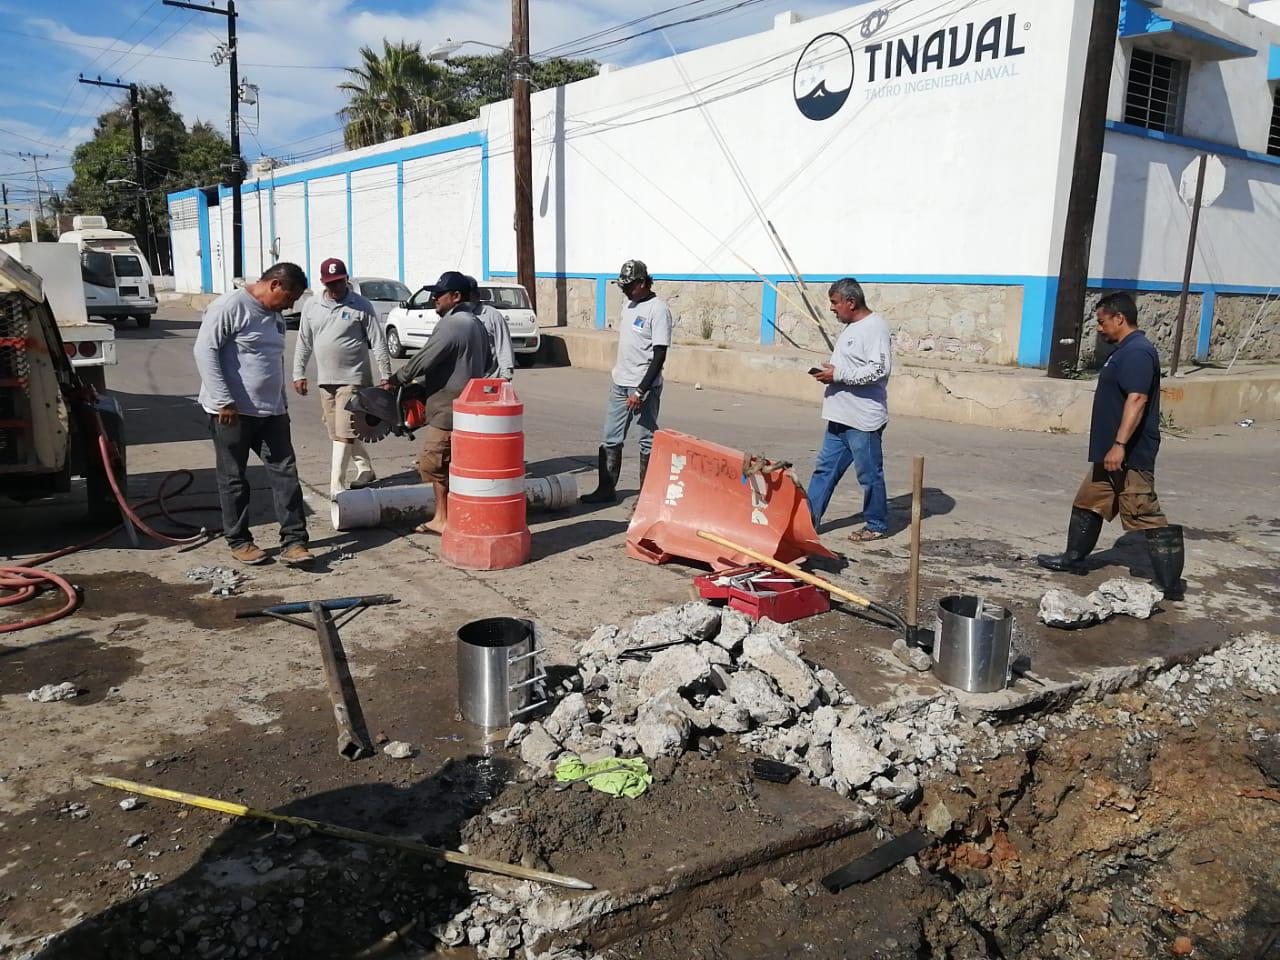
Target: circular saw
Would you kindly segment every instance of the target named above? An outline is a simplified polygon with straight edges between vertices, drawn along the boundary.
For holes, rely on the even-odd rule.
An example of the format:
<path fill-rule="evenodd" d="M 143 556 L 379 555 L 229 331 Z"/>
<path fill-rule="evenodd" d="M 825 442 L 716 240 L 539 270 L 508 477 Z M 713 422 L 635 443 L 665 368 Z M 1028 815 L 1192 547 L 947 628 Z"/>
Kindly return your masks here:
<path fill-rule="evenodd" d="M 426 393 L 420 385 L 410 384 L 390 390 L 377 386 L 366 387 L 357 392 L 347 403 L 347 410 L 352 413 L 352 425 L 357 438 L 363 442 L 377 442 L 392 434 L 413 439 L 414 431 L 426 425 L 425 403 Z"/>

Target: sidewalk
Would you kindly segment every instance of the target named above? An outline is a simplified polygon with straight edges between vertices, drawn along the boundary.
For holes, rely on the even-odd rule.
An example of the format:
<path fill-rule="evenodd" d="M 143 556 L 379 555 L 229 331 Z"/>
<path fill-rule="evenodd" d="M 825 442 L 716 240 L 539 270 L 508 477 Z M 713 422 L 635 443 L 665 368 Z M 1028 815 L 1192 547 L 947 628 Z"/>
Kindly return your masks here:
<path fill-rule="evenodd" d="M 911 359 L 896 362 L 889 388 L 892 409 L 929 419 L 1003 429 L 1082 433 L 1088 430 L 1095 381 L 1049 379 L 1043 370 Z M 826 361 L 827 355 L 793 348 L 678 342 L 669 354 L 663 373 L 668 380 L 811 402 L 815 389 L 807 368 Z M 1244 418 L 1262 421 L 1280 419 L 1280 364 L 1239 366 L 1231 372 L 1187 363 L 1176 378 L 1166 380 L 1162 393 L 1162 412 L 1169 421 L 1183 428 L 1233 423 Z M 543 356 L 550 362 L 606 371 L 614 366 L 617 332 L 544 327 Z"/>

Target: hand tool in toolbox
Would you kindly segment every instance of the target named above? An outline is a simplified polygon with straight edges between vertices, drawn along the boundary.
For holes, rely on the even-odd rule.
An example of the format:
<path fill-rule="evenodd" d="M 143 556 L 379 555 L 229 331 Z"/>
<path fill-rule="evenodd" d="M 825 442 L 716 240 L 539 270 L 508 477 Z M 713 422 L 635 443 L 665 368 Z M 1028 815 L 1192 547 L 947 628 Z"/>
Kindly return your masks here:
<path fill-rule="evenodd" d="M 238 611 L 235 619 L 270 617 L 314 631 L 318 639 L 330 698 L 338 731 L 338 753 L 351 761 L 374 755 L 374 750 L 337 628 L 348 622 L 369 606 L 399 603 L 398 599 L 386 594 L 286 603 L 257 610 Z M 311 613 L 311 622 L 295 617 L 301 613 Z M 335 621 L 331 611 L 343 611 Z"/>
<path fill-rule="evenodd" d="M 779 623 L 785 623 L 826 612 L 830 608 L 828 596 L 822 591 L 795 578 L 779 574 L 760 563 L 727 569 L 717 574 L 703 575 L 695 578 L 695 587 L 704 599 L 725 600 L 730 608 L 735 609 L 755 619 L 767 617 Z"/>

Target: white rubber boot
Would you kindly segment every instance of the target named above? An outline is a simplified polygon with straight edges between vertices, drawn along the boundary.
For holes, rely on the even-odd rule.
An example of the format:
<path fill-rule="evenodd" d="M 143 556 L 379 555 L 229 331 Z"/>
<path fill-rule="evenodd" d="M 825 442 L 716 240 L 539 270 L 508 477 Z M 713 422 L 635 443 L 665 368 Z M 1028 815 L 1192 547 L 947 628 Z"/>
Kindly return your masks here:
<path fill-rule="evenodd" d="M 373 483 L 377 478 L 366 448 L 361 441 L 357 440 L 351 445 L 353 451 L 352 462 L 356 468 L 356 475 L 350 484 L 350 489 L 359 489 Z"/>
<path fill-rule="evenodd" d="M 349 488 L 346 479 L 346 475 L 353 459 L 353 444 L 337 441 L 333 441 L 331 468 L 331 499 Z"/>

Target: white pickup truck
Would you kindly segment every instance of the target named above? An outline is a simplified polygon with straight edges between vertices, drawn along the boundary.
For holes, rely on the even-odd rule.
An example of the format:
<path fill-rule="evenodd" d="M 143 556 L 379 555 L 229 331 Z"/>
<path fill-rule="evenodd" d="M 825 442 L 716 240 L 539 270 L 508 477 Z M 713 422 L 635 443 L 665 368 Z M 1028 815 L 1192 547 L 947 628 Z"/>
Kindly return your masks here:
<path fill-rule="evenodd" d="M 56 242 L 0 244 L 0 250 L 41 277 L 44 294 L 54 314 L 66 354 L 82 379 L 101 393 L 106 389 L 106 367 L 116 363 L 115 328 L 110 324 L 90 321 L 87 314 L 81 268 L 80 255 L 74 245 Z"/>

